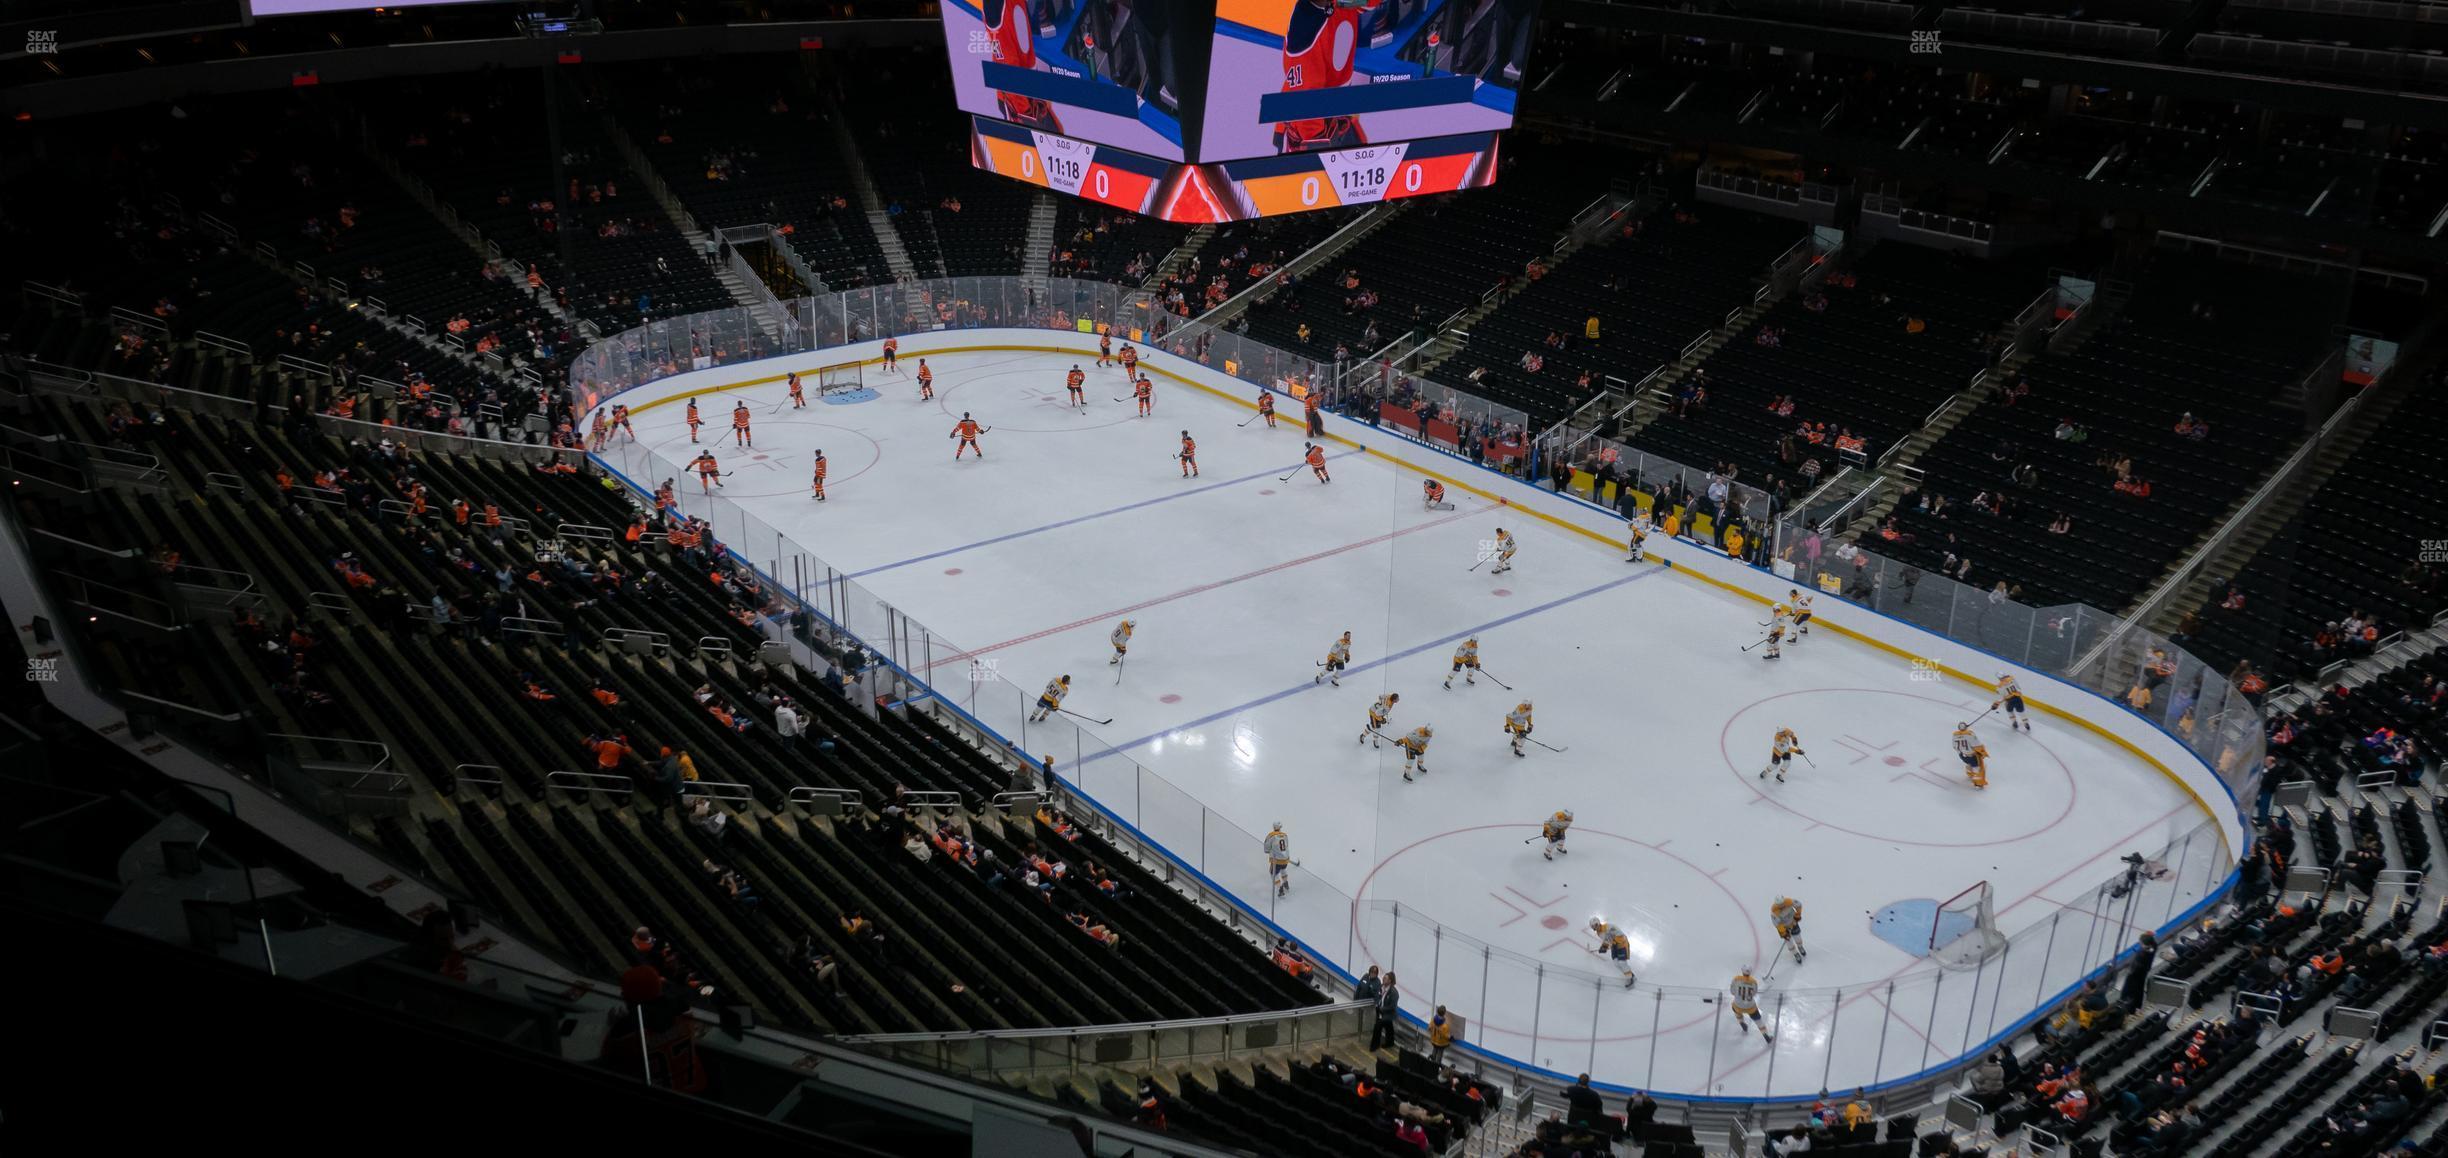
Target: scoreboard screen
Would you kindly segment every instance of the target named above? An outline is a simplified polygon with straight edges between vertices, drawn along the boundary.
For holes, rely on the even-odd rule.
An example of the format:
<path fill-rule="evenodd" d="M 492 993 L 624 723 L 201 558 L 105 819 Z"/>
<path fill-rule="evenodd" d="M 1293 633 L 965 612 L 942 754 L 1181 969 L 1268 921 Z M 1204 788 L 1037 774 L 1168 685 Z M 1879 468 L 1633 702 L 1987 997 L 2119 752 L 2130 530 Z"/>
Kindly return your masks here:
<path fill-rule="evenodd" d="M 1163 0 L 941 0 L 940 9 L 958 107 L 967 113 L 1176 161 L 1185 160 L 1182 95 L 1200 78 L 1203 49 L 1203 27 L 1176 29 L 1188 6 Z"/>
<path fill-rule="evenodd" d="M 1370 203 L 1492 185 L 1498 166 L 1498 134 L 1491 132 L 1206 164 L 1177 163 L 984 118 L 974 120 L 972 163 L 981 169 L 1146 216 L 1182 223 L 1212 223 Z"/>
<path fill-rule="evenodd" d="M 941 0 L 957 106 L 971 115 L 973 165 L 1043 187 L 1171 221 L 1214 222 L 1369 203 L 1489 185 L 1498 170 L 1498 135 L 1513 124 L 1538 0 Z"/>
<path fill-rule="evenodd" d="M 1534 29 L 1534 0 L 1218 0 L 1198 159 L 1212 161 L 1338 149 L 1436 135 L 1510 128 Z"/>

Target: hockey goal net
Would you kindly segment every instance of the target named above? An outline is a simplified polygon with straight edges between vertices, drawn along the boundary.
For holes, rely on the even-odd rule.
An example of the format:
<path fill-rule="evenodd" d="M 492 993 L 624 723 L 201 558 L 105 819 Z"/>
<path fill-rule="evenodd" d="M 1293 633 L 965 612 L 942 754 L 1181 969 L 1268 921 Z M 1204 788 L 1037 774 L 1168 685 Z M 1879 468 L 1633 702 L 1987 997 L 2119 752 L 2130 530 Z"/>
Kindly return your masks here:
<path fill-rule="evenodd" d="M 1983 881 L 1938 904 L 1933 915 L 1929 941 L 1929 957 L 1943 967 L 1956 969 L 1973 968 L 2005 947 L 2006 939 L 1996 928 L 1991 884 Z"/>
<path fill-rule="evenodd" d="M 820 396 L 861 389 L 863 385 L 862 367 L 858 362 L 820 368 L 817 373 L 817 381 Z"/>

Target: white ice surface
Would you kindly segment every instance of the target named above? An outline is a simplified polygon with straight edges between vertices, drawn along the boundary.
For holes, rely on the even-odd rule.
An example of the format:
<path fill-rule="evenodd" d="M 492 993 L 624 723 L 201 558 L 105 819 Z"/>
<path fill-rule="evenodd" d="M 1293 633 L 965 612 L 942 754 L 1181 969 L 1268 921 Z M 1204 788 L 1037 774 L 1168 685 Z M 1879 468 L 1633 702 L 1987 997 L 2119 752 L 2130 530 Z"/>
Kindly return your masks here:
<path fill-rule="evenodd" d="M 1987 694 L 1824 631 L 1763 660 L 1759 605 L 1454 488 L 1454 511 L 1424 511 L 1417 474 L 1330 443 L 1331 485 L 1301 469 L 1297 412 L 1271 431 L 1232 401 L 1160 378 L 1153 417 L 1135 418 L 1119 370 L 1090 367 L 1085 409 L 1063 404 L 1064 356 L 997 351 L 932 355 L 937 399 L 918 402 L 914 380 L 867 368 L 875 400 L 766 413 L 784 397 L 778 382 L 700 397 L 733 508 L 680 492 L 732 547 L 791 582 L 800 547 L 926 627 L 902 657 L 946 695 L 1032 752 L 1052 754 L 1064 776 L 1350 971 L 1397 963 L 1412 1013 L 1441 1002 L 1468 1017 L 1467 1040 L 1523 1062 L 1683 1093 L 1790 1094 L 1904 1077 L 1973 1046 L 2112 950 L 2124 904 L 2097 920 L 2094 894 L 2123 851 L 2157 848 L 2202 819 L 2186 792 L 2121 747 L 2047 717 L 2027 736 L 1985 719 L 1992 786 L 1973 791 L 1948 747 L 1951 727 L 1988 707 Z M 1985 879 L 2014 949 L 1982 974 L 1945 973 L 1871 932 L 1868 914 L 1899 901 L 1942 899 Z M 1782 1028 L 1775 1062 L 1704 1003 L 1739 965 L 1768 969 L 1775 946 L 1765 910 L 1781 894 L 1807 904 L 1808 961 L 1779 965 L 1765 1004 Z M 637 415 L 642 438 L 603 457 L 643 486 L 678 474 L 691 448 L 676 400 Z M 1393 732 L 1431 722 L 1437 734 L 1419 783 L 1402 782 L 1398 750 L 1356 741 L 1370 701 L 1398 691 Z M 1629 928 L 1641 989 L 1626 994 L 1583 930 L 1593 913 Z M 2156 926 L 2214 883 L 2201 866 L 2141 895 L 2130 926 Z M 1301 861 L 1291 897 L 1270 898 L 1257 836 L 1281 820 Z M 1111 725 L 1027 724 L 1028 703 L 1048 679 L 1071 674 L 1070 708 Z M 1757 778 L 1775 727 L 1795 727 L 1811 757 L 1783 785 Z M 1516 759 L 1499 729 L 1506 709 L 1532 699 L 1542 747 Z M 1576 813 L 1569 855 L 1547 862 L 1529 837 L 1559 807 Z M 1454 641 L 1474 632 L 1490 676 L 1443 689 Z M 985 458 L 955 462 L 948 432 L 965 410 L 987 426 Z M 1338 688 L 1313 682 L 1329 643 L 1350 629 L 1355 661 Z M 1521 540 L 1512 572 L 1471 567 L 1499 525 Z M 756 450 L 735 450 L 727 427 L 734 396 L 756 411 Z M 1126 615 L 1139 625 L 1126 667 L 1110 667 L 1107 632 Z M 809 461 L 820 446 L 831 459 L 828 503 L 808 498 Z M 1173 458 L 1185 427 L 1198 439 L 1201 477 L 1184 480 Z M 799 364 L 785 359 L 740 370 L 742 380 Z M 907 341 L 905 371 L 929 343 Z"/>

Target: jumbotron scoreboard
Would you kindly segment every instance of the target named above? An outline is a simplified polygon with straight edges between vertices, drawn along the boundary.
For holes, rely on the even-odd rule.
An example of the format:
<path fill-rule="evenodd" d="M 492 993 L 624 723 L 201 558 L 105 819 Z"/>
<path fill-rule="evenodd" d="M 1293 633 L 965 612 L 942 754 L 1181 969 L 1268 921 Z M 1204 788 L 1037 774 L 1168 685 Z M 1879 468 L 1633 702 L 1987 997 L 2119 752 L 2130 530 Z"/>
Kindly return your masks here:
<path fill-rule="evenodd" d="M 971 117 L 971 163 L 983 169 L 1148 216 L 1186 223 L 1216 222 L 1384 201 L 1492 184 L 1498 170 L 1500 132 L 1512 123 L 1535 20 L 1533 0 L 946 0 L 941 6 L 956 101 Z"/>

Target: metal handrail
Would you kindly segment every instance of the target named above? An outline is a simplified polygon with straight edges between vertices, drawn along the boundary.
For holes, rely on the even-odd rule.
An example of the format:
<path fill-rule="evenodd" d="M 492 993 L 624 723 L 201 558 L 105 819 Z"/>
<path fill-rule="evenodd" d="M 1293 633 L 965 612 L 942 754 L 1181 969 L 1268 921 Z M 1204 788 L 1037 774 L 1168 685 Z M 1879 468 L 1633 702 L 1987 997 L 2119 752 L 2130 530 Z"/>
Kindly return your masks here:
<path fill-rule="evenodd" d="M 228 723 L 243 722 L 244 716 L 239 713 L 222 713 L 124 688 L 115 689 L 117 694 L 126 698 L 141 700 L 210 720 Z"/>
<path fill-rule="evenodd" d="M 814 786 L 797 786 L 788 790 L 787 799 L 790 803 L 811 804 L 818 800 L 832 800 L 835 804 L 837 813 L 842 816 L 855 815 L 863 810 L 863 798 L 859 790 Z"/>
<path fill-rule="evenodd" d="M 139 557 L 144 553 L 136 548 L 112 549 L 57 533 L 45 528 L 33 527 L 26 530 L 31 534 L 54 540 L 111 558 L 128 559 Z"/>
<path fill-rule="evenodd" d="M 556 770 L 547 773 L 545 778 L 548 788 L 560 788 L 566 791 L 598 792 L 625 795 L 635 794 L 637 785 L 630 777 L 597 773 Z"/>
<path fill-rule="evenodd" d="M 335 744 L 347 747 L 371 747 L 379 750 L 380 757 L 365 765 L 364 772 L 380 771 L 391 763 L 391 753 L 388 745 L 378 741 L 357 738 L 304 734 L 276 733 L 266 733 L 268 738 L 285 740 Z M 302 750 L 302 745 L 292 743 L 292 750 Z"/>
<path fill-rule="evenodd" d="M 502 786 L 505 782 L 505 770 L 499 765 L 472 763 L 461 763 L 454 766 L 453 773 L 454 777 L 461 782 Z M 476 769 L 490 770 L 490 776 L 476 774 Z"/>
<path fill-rule="evenodd" d="M 682 782 L 681 794 L 685 796 L 693 794 L 726 801 L 754 803 L 755 795 L 751 786 L 744 783 L 734 782 L 718 782 L 699 780 Z"/>
<path fill-rule="evenodd" d="M 502 629 L 506 631 L 552 638 L 564 638 L 567 634 L 563 624 L 554 620 L 520 616 L 506 616 L 501 621 Z"/>

